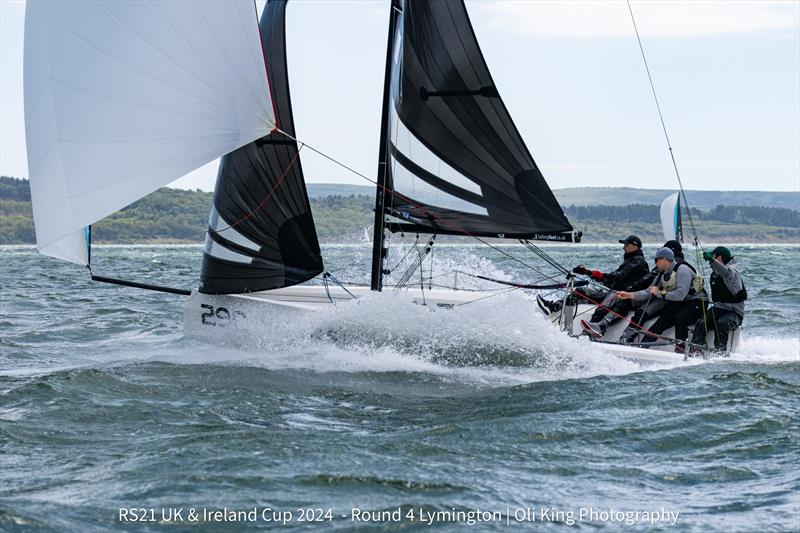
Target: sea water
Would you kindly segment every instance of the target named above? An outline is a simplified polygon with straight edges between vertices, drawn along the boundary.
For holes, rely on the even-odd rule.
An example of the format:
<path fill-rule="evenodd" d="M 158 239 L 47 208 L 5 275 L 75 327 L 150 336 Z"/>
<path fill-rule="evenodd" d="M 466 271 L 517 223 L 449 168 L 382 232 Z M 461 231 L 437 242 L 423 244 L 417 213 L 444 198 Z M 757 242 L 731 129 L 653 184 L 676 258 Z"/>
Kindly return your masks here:
<path fill-rule="evenodd" d="M 641 365 L 615 357 L 584 339 L 571 339 L 554 330 L 535 310 L 532 294 L 522 290 L 488 291 L 498 286 L 469 276 L 475 273 L 522 282 L 539 281 L 554 271 L 521 247 L 500 247 L 529 266 L 483 246 L 438 244 L 413 282 L 485 290 L 483 300 L 446 311 L 413 305 L 392 290 L 306 318 L 284 322 L 267 319 L 260 335 L 205 344 L 182 335 L 182 297 L 91 282 L 85 269 L 38 255 L 32 247 L 0 247 L 0 531 L 238 531 L 244 529 L 501 530 L 520 525 L 529 530 L 790 531 L 800 528 L 800 421 L 800 291 L 798 246 L 732 245 L 750 294 L 741 347 L 731 358 L 667 365 Z M 97 246 L 92 252 L 95 273 L 185 288 L 198 286 L 200 246 Z M 367 283 L 370 245 L 322 246 L 327 268 L 342 282 Z M 620 262 L 620 245 L 545 246 L 558 262 L 608 270 Z M 390 268 L 414 241 L 396 239 Z M 645 247 L 650 259 L 656 246 Z"/>

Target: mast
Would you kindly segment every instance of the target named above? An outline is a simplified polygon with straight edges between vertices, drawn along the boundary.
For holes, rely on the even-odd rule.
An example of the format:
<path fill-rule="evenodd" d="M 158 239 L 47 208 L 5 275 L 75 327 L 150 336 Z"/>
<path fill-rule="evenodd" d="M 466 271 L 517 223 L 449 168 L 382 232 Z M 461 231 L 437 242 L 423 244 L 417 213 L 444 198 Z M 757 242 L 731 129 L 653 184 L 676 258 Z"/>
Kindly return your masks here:
<path fill-rule="evenodd" d="M 392 0 L 390 8 L 390 15 L 388 31 L 382 111 L 376 189 L 372 260 L 370 289 L 374 291 L 381 291 L 383 283 L 383 264 L 387 250 L 385 246 L 385 209 L 388 151 L 388 139 L 390 92 L 392 72 L 392 57 L 398 10 L 400 9 L 399 0 Z"/>

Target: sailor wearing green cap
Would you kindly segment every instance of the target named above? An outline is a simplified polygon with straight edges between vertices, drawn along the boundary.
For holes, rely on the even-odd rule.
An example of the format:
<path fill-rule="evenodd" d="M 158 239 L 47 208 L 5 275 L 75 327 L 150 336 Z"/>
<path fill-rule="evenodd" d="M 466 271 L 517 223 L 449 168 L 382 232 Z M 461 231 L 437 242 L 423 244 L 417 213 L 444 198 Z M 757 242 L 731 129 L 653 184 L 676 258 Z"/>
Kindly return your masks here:
<path fill-rule="evenodd" d="M 700 355 L 706 342 L 706 331 L 713 331 L 715 339 L 714 343 L 716 351 L 726 351 L 729 333 L 741 325 L 743 318 L 747 292 L 735 260 L 729 249 L 723 246 L 717 246 L 710 252 L 703 252 L 703 258 L 710 263 L 712 273 L 710 277 L 711 295 L 713 303 L 704 317 L 700 319 L 695 326 L 689 355 Z"/>

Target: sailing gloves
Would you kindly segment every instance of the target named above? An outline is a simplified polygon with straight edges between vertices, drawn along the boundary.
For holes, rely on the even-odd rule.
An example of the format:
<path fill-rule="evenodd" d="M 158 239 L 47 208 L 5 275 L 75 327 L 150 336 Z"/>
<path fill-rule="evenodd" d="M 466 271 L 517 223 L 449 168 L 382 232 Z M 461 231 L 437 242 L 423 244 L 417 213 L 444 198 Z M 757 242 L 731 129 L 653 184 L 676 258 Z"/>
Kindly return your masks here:
<path fill-rule="evenodd" d="M 581 275 L 585 275 L 590 276 L 596 280 L 599 281 L 603 279 L 604 275 L 601 271 L 597 270 L 590 270 L 586 268 L 586 267 L 582 265 L 578 265 L 573 269 L 573 273 Z"/>
<path fill-rule="evenodd" d="M 714 260 L 714 256 L 713 252 L 709 251 L 704 251 L 703 254 L 703 259 L 706 261 L 710 262 Z"/>

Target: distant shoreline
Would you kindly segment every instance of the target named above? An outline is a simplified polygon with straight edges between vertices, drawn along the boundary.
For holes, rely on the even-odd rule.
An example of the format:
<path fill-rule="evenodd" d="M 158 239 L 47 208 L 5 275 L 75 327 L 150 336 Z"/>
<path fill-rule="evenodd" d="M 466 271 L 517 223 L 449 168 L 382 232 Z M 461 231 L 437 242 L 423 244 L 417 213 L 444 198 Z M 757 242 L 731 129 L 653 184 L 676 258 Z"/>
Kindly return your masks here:
<path fill-rule="evenodd" d="M 800 192 L 773 192 L 687 191 L 697 232 L 704 242 L 800 244 Z M 201 244 L 204 240 L 213 194 L 208 192 L 162 188 L 91 226 L 93 240 L 96 244 L 171 244 Z M 583 244 L 611 243 L 632 233 L 649 242 L 663 242 L 659 211 L 660 202 L 670 190 L 595 188 L 561 189 L 554 192 L 575 230 L 583 233 Z M 327 184 L 308 184 L 312 216 L 320 243 L 343 244 L 364 242 L 363 237 L 372 233 L 374 200 L 366 186 Z M 34 244 L 35 238 L 28 180 L 0 177 L 0 244 Z M 470 242 L 466 236 L 438 236 L 437 242 Z M 686 241 L 692 240 L 686 212 L 684 218 L 684 236 Z M 486 238 L 498 244 L 506 241 Z"/>
<path fill-rule="evenodd" d="M 203 243 L 167 243 L 163 242 L 153 243 L 140 242 L 142 243 L 93 243 L 93 248 L 103 249 L 124 248 L 202 248 Z M 704 245 L 744 246 L 754 248 L 800 248 L 800 242 L 746 242 L 704 241 Z M 598 248 L 602 247 L 619 248 L 619 243 L 615 242 L 565 243 L 541 242 L 536 245 L 542 247 L 575 247 Z M 330 242 L 321 244 L 321 248 L 342 246 L 370 248 L 372 243 L 360 242 Z M 485 248 L 484 244 L 465 242 L 438 242 L 436 247 L 468 247 Z M 0 244 L 0 250 L 19 249 L 36 249 L 36 244 Z M 504 247 L 521 247 L 524 245 L 514 242 L 496 242 L 493 246 Z M 654 242 L 643 242 L 643 248 L 656 248 L 662 245 L 662 241 Z M 694 249 L 693 245 L 689 243 L 684 243 L 684 249 Z"/>

